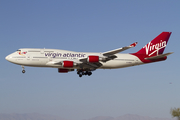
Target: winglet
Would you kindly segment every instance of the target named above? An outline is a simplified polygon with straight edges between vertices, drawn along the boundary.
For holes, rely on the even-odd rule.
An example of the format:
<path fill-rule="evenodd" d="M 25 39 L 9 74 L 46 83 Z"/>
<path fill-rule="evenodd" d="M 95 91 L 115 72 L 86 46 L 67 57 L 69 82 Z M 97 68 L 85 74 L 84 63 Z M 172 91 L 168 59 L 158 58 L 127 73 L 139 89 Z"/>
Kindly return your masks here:
<path fill-rule="evenodd" d="M 131 47 L 135 47 L 136 46 L 138 42 L 136 42 L 130 45 Z"/>

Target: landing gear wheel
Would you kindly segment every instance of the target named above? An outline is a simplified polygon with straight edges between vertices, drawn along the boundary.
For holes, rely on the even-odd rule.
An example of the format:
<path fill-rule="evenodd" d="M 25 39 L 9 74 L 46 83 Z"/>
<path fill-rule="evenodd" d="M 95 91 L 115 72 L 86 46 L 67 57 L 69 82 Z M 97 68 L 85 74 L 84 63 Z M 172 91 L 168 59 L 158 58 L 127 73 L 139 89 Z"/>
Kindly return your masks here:
<path fill-rule="evenodd" d="M 88 75 L 88 76 L 92 75 L 92 73 L 89 69 L 89 72 L 88 70 L 84 71 L 82 70 L 77 70 L 77 75 L 78 73 L 79 77 L 82 77 L 84 75 Z"/>
<path fill-rule="evenodd" d="M 79 77 L 82 77 L 82 74 L 79 74 Z"/>
<path fill-rule="evenodd" d="M 22 70 L 22 73 L 25 73 L 25 70 Z"/>
<path fill-rule="evenodd" d="M 88 76 L 92 75 L 92 72 L 88 72 Z"/>
<path fill-rule="evenodd" d="M 84 74 L 84 75 L 88 75 L 88 71 L 87 70 Z"/>

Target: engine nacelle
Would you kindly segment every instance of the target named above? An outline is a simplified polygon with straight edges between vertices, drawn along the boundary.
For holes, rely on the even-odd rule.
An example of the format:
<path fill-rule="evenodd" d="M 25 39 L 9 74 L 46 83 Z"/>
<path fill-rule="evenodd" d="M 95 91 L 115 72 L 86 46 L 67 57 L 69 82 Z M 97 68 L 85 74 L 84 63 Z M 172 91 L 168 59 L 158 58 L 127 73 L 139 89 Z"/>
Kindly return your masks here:
<path fill-rule="evenodd" d="M 98 62 L 99 62 L 99 56 L 88 56 L 88 57 L 87 61 L 91 63 Z"/>
<path fill-rule="evenodd" d="M 62 69 L 58 68 L 58 72 L 61 73 L 68 73 L 68 69 Z"/>
<path fill-rule="evenodd" d="M 66 69 L 58 68 L 58 72 L 61 73 L 67 73 L 71 71 L 74 71 L 74 69 Z"/>
<path fill-rule="evenodd" d="M 66 68 L 66 67 L 69 68 L 74 66 L 74 65 L 73 61 L 63 61 L 62 66 Z"/>

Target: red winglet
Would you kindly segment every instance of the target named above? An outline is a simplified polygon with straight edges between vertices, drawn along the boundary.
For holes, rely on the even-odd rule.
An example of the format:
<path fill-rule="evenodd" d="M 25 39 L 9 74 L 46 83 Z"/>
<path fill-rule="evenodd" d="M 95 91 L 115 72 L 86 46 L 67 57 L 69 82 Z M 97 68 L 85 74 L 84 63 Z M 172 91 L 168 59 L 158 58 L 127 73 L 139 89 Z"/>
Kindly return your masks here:
<path fill-rule="evenodd" d="M 136 42 L 130 45 L 131 47 L 135 47 L 136 46 L 138 42 Z"/>

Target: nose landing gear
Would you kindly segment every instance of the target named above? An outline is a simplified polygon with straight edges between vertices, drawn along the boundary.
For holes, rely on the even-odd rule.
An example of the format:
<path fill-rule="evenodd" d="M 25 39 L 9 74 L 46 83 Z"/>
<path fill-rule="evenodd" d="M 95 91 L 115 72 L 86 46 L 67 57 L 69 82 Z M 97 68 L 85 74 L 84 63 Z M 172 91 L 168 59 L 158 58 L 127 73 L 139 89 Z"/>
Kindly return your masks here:
<path fill-rule="evenodd" d="M 25 73 L 25 70 L 23 69 L 25 69 L 23 65 L 21 66 L 23 70 L 22 69 L 22 73 Z"/>

